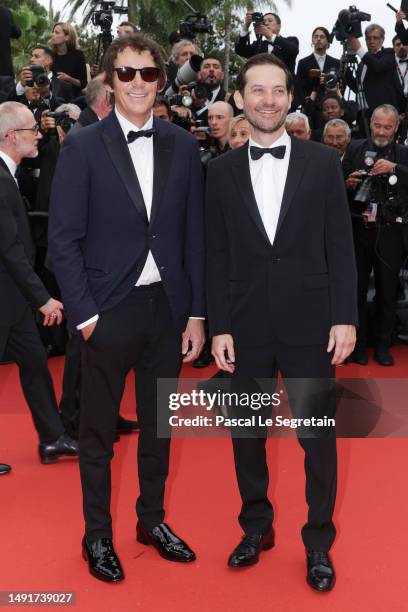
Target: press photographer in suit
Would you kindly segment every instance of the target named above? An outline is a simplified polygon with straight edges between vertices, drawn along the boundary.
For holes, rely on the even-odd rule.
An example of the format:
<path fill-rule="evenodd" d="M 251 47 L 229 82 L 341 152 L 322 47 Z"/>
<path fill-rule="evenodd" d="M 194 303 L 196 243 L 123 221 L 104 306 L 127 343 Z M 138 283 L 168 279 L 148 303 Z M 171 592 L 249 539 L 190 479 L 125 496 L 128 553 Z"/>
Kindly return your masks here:
<path fill-rule="evenodd" d="M 314 51 L 308 56 L 299 60 L 297 71 L 297 84 L 300 98 L 299 103 L 303 104 L 306 97 L 310 95 L 315 85 L 313 77 L 310 76 L 310 70 L 319 70 L 322 74 L 326 74 L 332 71 L 338 72 L 340 68 L 340 60 L 329 55 L 327 51 L 330 46 L 329 40 L 331 35 L 325 27 L 316 27 L 312 33 L 312 44 Z"/>
<path fill-rule="evenodd" d="M 289 37 L 285 38 L 280 35 L 281 25 L 281 19 L 276 13 L 266 13 L 263 15 L 260 13 L 247 12 L 243 28 L 236 43 L 235 52 L 242 57 L 249 58 L 256 54 L 263 53 L 272 53 L 284 63 L 294 75 L 296 58 L 299 52 L 299 40 L 295 37 Z M 254 25 L 254 31 L 258 38 L 254 42 L 250 43 L 249 28 L 252 22 Z"/>
<path fill-rule="evenodd" d="M 333 416 L 333 400 L 329 381 L 334 375 L 334 366 L 343 362 L 354 346 L 357 317 L 355 268 L 350 218 L 338 154 L 329 147 L 289 136 L 285 130 L 285 119 L 292 102 L 293 78 L 283 63 L 270 53 L 252 57 L 241 70 L 236 82 L 245 115 L 251 127 L 250 143 L 211 161 L 208 171 L 206 202 L 207 228 L 207 293 L 210 330 L 213 340 L 213 354 L 220 369 L 233 374 L 231 383 L 249 380 L 275 378 L 279 369 L 284 378 L 294 415 L 322 413 Z M 317 591 L 327 591 L 333 587 L 336 578 L 328 552 L 337 533 L 332 519 L 336 493 L 336 440 L 332 430 L 327 436 L 298 438 L 305 452 L 306 497 L 309 508 L 308 519 L 301 532 L 307 555 L 307 581 Z M 268 481 L 265 446 L 266 436 L 240 435 L 233 437 L 235 465 L 242 503 L 239 521 L 245 536 L 229 557 L 228 565 L 234 569 L 257 563 L 261 551 L 274 545 L 273 509 L 267 495 Z M 306 380 L 301 401 L 291 393 L 297 388 L 295 379 Z M 320 401 L 316 407 L 315 392 Z"/>
<path fill-rule="evenodd" d="M 177 126 L 154 118 L 152 111 L 157 93 L 166 82 L 165 65 L 161 48 L 148 37 L 140 34 L 115 40 L 105 54 L 104 63 L 107 84 L 115 97 L 115 108 L 108 117 L 67 137 L 61 152 L 54 180 L 50 210 L 49 249 L 56 276 L 60 285 L 70 330 L 83 335 L 81 416 L 79 442 L 85 528 L 83 552 L 93 576 L 114 583 L 125 577 L 112 543 L 112 521 L 110 511 L 110 468 L 119 407 L 127 373 L 134 366 L 136 374 L 138 418 L 140 427 L 138 443 L 138 466 L 140 494 L 136 504 L 138 541 L 156 547 L 162 556 L 173 561 L 186 562 L 195 560 L 194 552 L 164 524 L 164 492 L 169 463 L 170 438 L 157 438 L 157 378 L 177 378 L 182 362 L 194 361 L 204 344 L 203 322 L 204 312 L 204 239 L 203 234 L 202 171 L 197 143 L 192 135 Z"/>

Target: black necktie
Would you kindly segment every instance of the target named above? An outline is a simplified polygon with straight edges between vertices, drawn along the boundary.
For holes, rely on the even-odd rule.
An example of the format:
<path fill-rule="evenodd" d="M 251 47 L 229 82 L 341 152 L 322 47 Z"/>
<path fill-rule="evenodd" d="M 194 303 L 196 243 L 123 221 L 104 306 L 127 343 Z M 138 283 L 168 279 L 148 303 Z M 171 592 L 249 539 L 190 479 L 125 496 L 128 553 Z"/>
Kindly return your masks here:
<path fill-rule="evenodd" d="M 286 145 L 276 147 L 272 148 L 262 148 L 254 146 L 250 146 L 250 153 L 252 160 L 258 160 L 265 154 L 269 153 L 274 157 L 278 159 L 283 159 L 285 155 L 286 149 Z"/>
<path fill-rule="evenodd" d="M 129 131 L 127 135 L 127 144 L 130 144 L 139 138 L 144 137 L 150 138 L 155 132 L 154 128 L 151 128 L 151 129 L 135 131 Z"/>

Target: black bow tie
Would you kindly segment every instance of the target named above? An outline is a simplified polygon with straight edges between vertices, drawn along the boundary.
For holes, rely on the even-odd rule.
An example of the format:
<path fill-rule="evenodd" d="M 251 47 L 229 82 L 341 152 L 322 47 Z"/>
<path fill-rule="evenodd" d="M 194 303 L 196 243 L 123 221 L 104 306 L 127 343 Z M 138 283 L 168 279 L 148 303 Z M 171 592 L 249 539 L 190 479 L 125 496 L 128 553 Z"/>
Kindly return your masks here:
<path fill-rule="evenodd" d="M 283 146 L 279 146 L 272 148 L 262 148 L 254 146 L 250 146 L 250 153 L 252 160 L 258 160 L 265 154 L 269 153 L 274 157 L 278 159 L 283 159 L 285 155 L 286 149 L 286 145 L 281 145 Z"/>
<path fill-rule="evenodd" d="M 403 63 L 408 63 L 408 58 L 404 59 L 400 59 L 398 60 L 400 64 Z"/>
<path fill-rule="evenodd" d="M 151 128 L 151 129 L 135 131 L 129 131 L 127 135 L 127 144 L 130 144 L 139 138 L 144 137 L 150 138 L 155 132 L 154 128 Z"/>

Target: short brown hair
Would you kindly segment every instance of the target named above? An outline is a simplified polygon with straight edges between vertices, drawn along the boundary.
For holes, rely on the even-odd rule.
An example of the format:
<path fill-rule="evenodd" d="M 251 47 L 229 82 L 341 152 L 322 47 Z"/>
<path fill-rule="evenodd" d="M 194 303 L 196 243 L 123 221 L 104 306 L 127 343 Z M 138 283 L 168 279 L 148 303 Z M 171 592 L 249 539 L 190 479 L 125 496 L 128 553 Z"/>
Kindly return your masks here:
<path fill-rule="evenodd" d="M 103 69 L 105 72 L 105 82 L 113 88 L 114 63 L 118 55 L 123 52 L 127 47 L 139 53 L 146 51 L 150 52 L 156 66 L 160 71 L 158 82 L 160 89 L 166 84 L 166 68 L 164 51 L 157 43 L 146 35 L 137 33 L 128 37 L 115 39 L 108 48 L 105 54 L 103 62 Z"/>
<path fill-rule="evenodd" d="M 293 81 L 293 76 L 284 63 L 278 58 L 272 54 L 262 53 L 251 57 L 241 69 L 237 77 L 236 86 L 242 96 L 246 85 L 246 74 L 252 67 L 262 65 L 273 65 L 279 67 L 284 71 L 286 78 L 286 88 L 288 93 L 293 93 L 294 84 Z"/>

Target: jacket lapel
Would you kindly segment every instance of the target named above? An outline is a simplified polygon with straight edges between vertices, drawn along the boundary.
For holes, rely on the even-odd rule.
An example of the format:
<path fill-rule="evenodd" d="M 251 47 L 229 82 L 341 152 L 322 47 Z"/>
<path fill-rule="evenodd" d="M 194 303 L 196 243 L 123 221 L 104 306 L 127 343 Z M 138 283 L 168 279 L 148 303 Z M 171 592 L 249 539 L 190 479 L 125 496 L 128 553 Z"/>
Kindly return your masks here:
<path fill-rule="evenodd" d="M 237 187 L 237 188 L 243 199 L 253 220 L 261 233 L 270 245 L 269 239 L 262 221 L 259 211 L 254 192 L 251 180 L 248 155 L 248 144 L 236 151 L 236 157 L 232 167 L 233 172 Z"/>
<path fill-rule="evenodd" d="M 146 209 L 143 196 L 137 176 L 125 138 L 114 111 L 113 110 L 104 122 L 102 134 L 102 137 L 113 164 L 121 178 L 135 207 L 146 223 L 148 222 Z"/>
<path fill-rule="evenodd" d="M 291 136 L 291 150 L 287 177 L 284 190 L 275 238 L 275 241 L 281 227 L 295 195 L 307 163 L 307 158 L 306 153 L 303 149 L 301 141 Z"/>
<path fill-rule="evenodd" d="M 151 226 L 157 216 L 162 197 L 167 183 L 173 156 L 174 142 L 174 135 L 170 133 L 166 132 L 165 125 L 160 121 L 154 119 L 154 124 L 155 132 L 153 136 L 153 152 L 154 160 L 153 183 L 153 190 L 152 205 L 150 219 Z"/>

